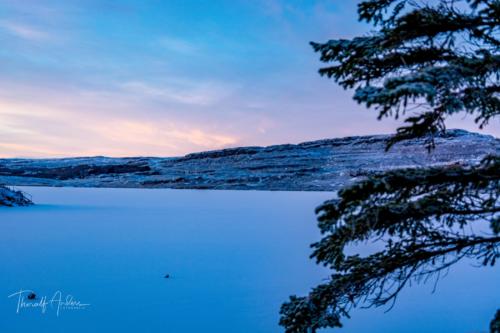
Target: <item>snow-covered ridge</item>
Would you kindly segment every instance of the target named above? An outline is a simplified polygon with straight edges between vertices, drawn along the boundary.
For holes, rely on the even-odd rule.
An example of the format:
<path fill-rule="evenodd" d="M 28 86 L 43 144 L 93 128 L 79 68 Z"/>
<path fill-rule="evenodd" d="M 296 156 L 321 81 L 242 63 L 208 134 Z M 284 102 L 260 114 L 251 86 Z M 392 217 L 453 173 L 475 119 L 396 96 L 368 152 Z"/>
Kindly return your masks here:
<path fill-rule="evenodd" d="M 72 186 L 85 187 L 134 187 L 200 189 L 229 189 L 334 191 L 358 177 L 374 172 L 391 168 L 438 165 L 456 163 L 471 164 L 476 163 L 487 154 L 500 154 L 500 140 L 490 136 L 459 130 L 451 130 L 436 139 L 437 148 L 430 154 L 425 149 L 423 139 L 416 139 L 395 145 L 389 152 L 385 152 L 386 141 L 390 136 L 384 135 L 351 137 L 321 140 L 296 144 L 288 144 L 265 147 L 243 147 L 196 153 L 174 158 L 143 157 L 123 158 L 91 157 L 56 159 L 0 159 L 0 183 L 14 185 Z"/>

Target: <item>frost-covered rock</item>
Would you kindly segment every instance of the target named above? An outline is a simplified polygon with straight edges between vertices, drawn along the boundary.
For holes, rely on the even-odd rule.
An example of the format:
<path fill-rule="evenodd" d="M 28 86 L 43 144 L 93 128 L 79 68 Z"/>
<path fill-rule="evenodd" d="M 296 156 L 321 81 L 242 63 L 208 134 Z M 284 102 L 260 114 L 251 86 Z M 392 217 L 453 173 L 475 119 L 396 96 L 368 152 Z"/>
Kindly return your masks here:
<path fill-rule="evenodd" d="M 17 206 L 26 206 L 34 204 L 23 192 L 14 190 L 4 186 L 0 186 L 0 206 L 14 207 Z"/>
<path fill-rule="evenodd" d="M 389 169 L 416 166 L 444 165 L 453 163 L 472 164 L 479 162 L 486 154 L 500 154 L 500 140 L 493 137 L 460 130 L 451 130 L 436 139 L 436 148 L 430 155 L 425 148 L 425 138 L 410 140 L 396 144 L 389 151 L 384 152 L 389 135 L 362 136 L 320 140 L 298 144 L 288 144 L 265 147 L 242 147 L 190 154 L 183 157 L 161 158 L 142 157 L 130 158 L 114 158 L 100 157 L 57 159 L 0 159 L 0 183 L 15 185 L 71 186 L 86 187 L 138 187 L 200 189 L 236 189 L 314 191 L 334 191 L 358 178 L 374 172 Z"/>

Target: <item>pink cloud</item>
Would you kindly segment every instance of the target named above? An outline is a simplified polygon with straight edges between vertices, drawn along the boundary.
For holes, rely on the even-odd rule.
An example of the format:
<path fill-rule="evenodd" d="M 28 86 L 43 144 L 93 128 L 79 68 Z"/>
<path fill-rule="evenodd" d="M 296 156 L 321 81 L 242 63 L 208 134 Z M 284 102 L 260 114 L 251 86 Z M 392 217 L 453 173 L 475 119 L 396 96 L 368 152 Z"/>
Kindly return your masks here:
<path fill-rule="evenodd" d="M 50 34 L 42 30 L 25 24 L 21 24 L 16 22 L 7 21 L 3 20 L 5 21 L 0 21 L 0 27 L 4 30 L 13 35 L 22 39 L 33 41 L 42 41 L 47 40 L 51 38 Z"/>

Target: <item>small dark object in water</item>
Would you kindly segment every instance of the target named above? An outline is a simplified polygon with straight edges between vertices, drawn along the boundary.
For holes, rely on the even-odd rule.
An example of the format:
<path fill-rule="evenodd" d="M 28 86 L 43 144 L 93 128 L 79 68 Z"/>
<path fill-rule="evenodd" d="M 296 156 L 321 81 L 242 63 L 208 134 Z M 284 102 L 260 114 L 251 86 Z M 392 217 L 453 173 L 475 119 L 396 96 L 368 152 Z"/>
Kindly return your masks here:
<path fill-rule="evenodd" d="M 163 277 L 166 278 L 170 278 L 170 274 L 167 274 Z"/>
<path fill-rule="evenodd" d="M 32 300 L 36 299 L 36 294 L 32 292 L 28 294 L 27 299 Z"/>

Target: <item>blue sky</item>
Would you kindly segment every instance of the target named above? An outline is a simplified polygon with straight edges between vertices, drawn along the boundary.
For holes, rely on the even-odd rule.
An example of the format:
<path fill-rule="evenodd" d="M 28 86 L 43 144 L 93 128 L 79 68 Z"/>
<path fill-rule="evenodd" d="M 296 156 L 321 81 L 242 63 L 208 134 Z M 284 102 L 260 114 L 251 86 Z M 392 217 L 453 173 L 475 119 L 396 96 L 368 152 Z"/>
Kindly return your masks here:
<path fill-rule="evenodd" d="M 356 1 L 296 1 L 268 0 L 192 1 L 0 0 L 0 156 L 42 157 L 53 156 L 101 155 L 120 156 L 143 155 L 173 156 L 196 151 L 243 145 L 265 145 L 361 134 L 390 133 L 398 124 L 393 121 L 377 121 L 374 111 L 365 110 L 350 99 L 353 92 L 346 92 L 316 73 L 320 63 L 308 44 L 311 40 L 322 41 L 332 38 L 347 38 L 367 32 L 369 27 L 356 21 Z M 449 127 L 476 128 L 470 116 L 451 120 Z M 499 136 L 500 128 L 498 121 L 484 131 Z"/>

